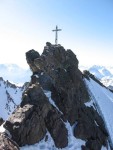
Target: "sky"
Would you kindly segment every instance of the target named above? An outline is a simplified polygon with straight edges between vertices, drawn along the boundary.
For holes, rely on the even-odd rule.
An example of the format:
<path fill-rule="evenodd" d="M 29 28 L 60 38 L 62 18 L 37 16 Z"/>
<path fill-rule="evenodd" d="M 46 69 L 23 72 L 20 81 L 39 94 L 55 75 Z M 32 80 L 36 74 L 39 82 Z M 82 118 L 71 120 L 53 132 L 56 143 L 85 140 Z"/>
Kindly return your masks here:
<path fill-rule="evenodd" d="M 113 56 L 113 0 L 0 0 L 0 64 L 9 63 L 16 64 L 24 68 L 28 67 L 25 56 L 25 54 L 28 50 L 33 49 L 37 50 L 41 54 L 47 41 L 53 44 L 55 43 L 55 33 L 51 31 L 55 28 L 56 25 L 63 30 L 58 33 L 58 43 L 62 45 L 66 49 L 71 49 L 76 55 L 79 61 L 79 65 L 87 66 L 92 65 L 96 65 L 113 66 L 113 60 L 112 62 Z"/>

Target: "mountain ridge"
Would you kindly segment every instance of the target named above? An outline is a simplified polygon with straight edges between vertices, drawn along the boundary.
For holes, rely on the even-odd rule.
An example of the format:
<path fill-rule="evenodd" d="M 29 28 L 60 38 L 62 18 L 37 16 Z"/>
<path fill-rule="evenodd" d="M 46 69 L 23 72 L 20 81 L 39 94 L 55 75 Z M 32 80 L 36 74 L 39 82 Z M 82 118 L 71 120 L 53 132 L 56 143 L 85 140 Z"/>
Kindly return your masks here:
<path fill-rule="evenodd" d="M 26 59 L 29 66 L 32 71 L 31 81 L 30 81 L 29 85 L 22 95 L 22 100 L 20 104 L 5 122 L 3 126 L 12 136 L 11 140 L 15 141 L 19 146 L 23 148 L 27 144 L 29 145 L 34 144 L 43 140 L 46 140 L 46 142 L 52 138 L 53 142 L 49 149 L 55 148 L 72 149 L 76 149 L 79 144 L 79 149 L 86 150 L 94 149 L 99 150 L 103 147 L 107 147 L 108 134 L 105 128 L 104 123 L 101 117 L 96 109 L 94 105 L 90 107 L 88 107 L 84 104 L 90 101 L 90 96 L 84 81 L 84 77 L 82 73 L 78 68 L 78 64 L 79 62 L 75 54 L 69 49 L 65 50 L 63 46 L 59 45 L 52 45 L 51 43 L 47 42 L 43 52 L 41 55 L 35 50 L 29 50 L 26 54 Z M 6 141 L 9 139 L 4 137 Z M 69 139 L 72 138 L 73 142 Z M 71 136 L 68 135 L 71 134 Z M 12 144 L 13 147 L 13 141 Z"/>

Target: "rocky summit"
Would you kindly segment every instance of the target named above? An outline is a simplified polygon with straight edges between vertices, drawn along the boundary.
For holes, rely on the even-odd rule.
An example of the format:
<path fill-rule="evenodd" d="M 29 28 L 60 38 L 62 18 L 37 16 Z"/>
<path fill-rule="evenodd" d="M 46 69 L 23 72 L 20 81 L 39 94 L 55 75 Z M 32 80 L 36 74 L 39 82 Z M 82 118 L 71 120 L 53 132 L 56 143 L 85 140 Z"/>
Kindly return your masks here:
<path fill-rule="evenodd" d="M 52 45 L 51 43 L 47 42 L 43 52 L 41 55 L 36 51 L 32 49 L 26 53 L 26 59 L 29 66 L 32 71 L 31 81 L 28 87 L 23 93 L 22 97 L 22 101 L 9 118 L 4 124 L 4 128 L 9 131 L 11 135 L 11 140 L 10 137 L 5 137 L 5 135 L 0 135 L 0 140 L 2 136 L 5 140 L 10 139 L 12 145 L 14 144 L 15 149 L 20 149 L 17 147 L 27 145 L 34 144 L 41 141 L 43 139 L 48 139 L 45 133 L 49 132 L 57 148 L 64 148 L 68 146 L 68 131 L 65 124 L 68 121 L 72 127 L 73 125 L 73 134 L 76 138 L 81 139 L 85 141 L 85 145 L 82 145 L 81 148 L 83 150 L 101 150 L 102 145 L 107 146 L 108 135 L 106 130 L 104 126 L 104 122 L 94 107 L 87 107 L 84 103 L 90 101 L 90 96 L 88 92 L 87 88 L 84 82 L 84 76 L 78 68 L 78 60 L 76 56 L 70 49 L 66 50 L 60 45 Z M 48 90 L 51 94 L 51 100 L 47 94 Z M 8 143 L 3 141 L 2 139 L 2 143 Z"/>

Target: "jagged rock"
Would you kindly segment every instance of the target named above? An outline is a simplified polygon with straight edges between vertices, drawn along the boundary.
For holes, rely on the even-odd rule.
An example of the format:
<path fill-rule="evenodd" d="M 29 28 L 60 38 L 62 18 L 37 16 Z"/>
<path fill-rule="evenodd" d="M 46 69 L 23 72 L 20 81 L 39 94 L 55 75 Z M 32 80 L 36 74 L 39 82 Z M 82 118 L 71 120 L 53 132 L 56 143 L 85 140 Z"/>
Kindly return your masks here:
<path fill-rule="evenodd" d="M 0 127 L 4 122 L 3 117 L 2 119 L 0 116 Z"/>
<path fill-rule="evenodd" d="M 89 142 L 89 139 L 94 139 L 94 140 L 98 139 L 98 141 L 100 144 L 101 147 L 102 145 L 106 146 L 106 140 L 108 135 L 106 129 L 105 131 L 105 127 L 103 125 L 104 122 L 103 121 L 99 115 L 98 115 L 96 111 L 94 111 L 93 107 L 89 108 L 88 108 L 84 106 L 80 111 L 81 111 L 79 115 L 80 115 L 78 119 L 77 125 L 75 126 L 74 130 L 74 134 L 76 138 L 79 138 L 83 140 L 88 140 Z"/>
<path fill-rule="evenodd" d="M 6 82 L 6 86 L 9 87 L 16 89 L 17 87 L 15 84 L 11 83 L 7 80 Z"/>
<path fill-rule="evenodd" d="M 46 104 L 49 104 L 48 100 L 39 84 L 37 83 L 35 84 L 31 84 L 26 90 L 23 95 L 22 99 L 21 106 L 25 106 L 23 105 L 30 103 L 28 104 L 36 105 L 41 107 Z"/>
<path fill-rule="evenodd" d="M 67 129 L 66 129 L 64 124 L 62 120 L 60 118 L 55 110 L 51 110 L 51 112 L 50 110 L 45 120 L 46 124 L 47 127 L 55 143 L 56 147 L 61 148 L 67 147 L 65 146 L 68 145 L 68 140 L 67 135 L 68 137 Z"/>
<path fill-rule="evenodd" d="M 85 102 L 89 100 L 88 94 L 86 90 L 86 88 L 82 79 L 82 74 L 78 69 L 78 61 L 75 54 L 70 50 L 67 50 L 67 51 L 61 46 L 60 45 L 56 46 L 49 43 L 46 43 L 46 47 L 45 47 L 43 52 L 41 56 L 36 58 L 34 58 L 34 64 L 31 63 L 30 66 L 32 69 L 33 70 L 35 64 L 36 67 L 34 71 L 39 77 L 39 82 L 42 87 L 46 90 L 51 90 L 52 92 L 52 98 L 60 109 L 64 114 L 65 116 L 69 121 L 72 125 L 76 120 L 76 114 L 77 106 L 75 105 L 80 105 Z M 27 60 L 31 57 L 32 59 L 32 53 L 38 53 L 35 51 L 33 52 L 31 51 L 27 52 L 26 55 Z M 43 74 L 43 75 L 40 74 L 44 73 Z"/>
<path fill-rule="evenodd" d="M 33 50 L 31 50 L 26 53 L 27 57 L 27 60 L 26 58 L 28 65 L 29 63 L 30 68 L 34 73 L 38 68 L 37 69 L 35 65 L 34 64 L 34 59 L 38 58 L 39 57 L 40 57 L 39 53 L 32 49 Z"/>
<path fill-rule="evenodd" d="M 58 45 L 53 45 L 50 43 L 46 43 L 46 45 L 42 54 L 42 55 L 34 59 L 30 65 L 31 68 L 34 68 L 34 64 L 36 67 L 33 74 L 38 75 L 38 81 L 43 88 L 43 89 L 47 90 L 51 90 L 52 94 L 52 99 L 53 99 L 55 103 L 63 114 L 63 116 L 64 120 L 68 120 L 71 124 L 72 126 L 76 121 L 78 122 L 74 132 L 75 137 L 76 137 L 80 138 L 84 140 L 88 140 L 92 138 L 96 139 L 98 138 L 100 142 L 100 143 L 105 145 L 106 141 L 107 133 L 103 124 L 104 124 L 102 120 L 96 111 L 92 108 L 88 108 L 83 104 L 89 100 L 89 95 L 83 81 L 83 76 L 81 72 L 79 71 L 78 66 L 78 61 L 75 54 L 70 50 L 65 50 L 62 46 Z M 29 50 L 29 56 L 30 58 L 30 54 L 32 59 L 32 54 Z M 28 53 L 26 53 L 26 57 L 28 61 Z M 33 53 L 37 53 L 35 50 Z M 96 131 L 94 132 L 92 134 L 92 131 Z M 96 124 L 97 122 L 98 126 Z"/>
<path fill-rule="evenodd" d="M 39 141 L 44 137 L 46 133 L 46 129 L 45 125 L 44 120 L 40 114 L 38 114 L 40 110 L 38 110 L 39 108 L 29 104 L 28 104 L 18 108 L 16 110 L 5 123 L 4 126 L 11 134 L 12 135 L 12 139 L 17 142 L 19 146 L 22 146 L 26 144 L 33 144 Z"/>
<path fill-rule="evenodd" d="M 15 143 L 17 142 L 15 142 L 8 137 L 7 135 L 0 133 L 0 150 L 20 150 L 18 145 Z"/>

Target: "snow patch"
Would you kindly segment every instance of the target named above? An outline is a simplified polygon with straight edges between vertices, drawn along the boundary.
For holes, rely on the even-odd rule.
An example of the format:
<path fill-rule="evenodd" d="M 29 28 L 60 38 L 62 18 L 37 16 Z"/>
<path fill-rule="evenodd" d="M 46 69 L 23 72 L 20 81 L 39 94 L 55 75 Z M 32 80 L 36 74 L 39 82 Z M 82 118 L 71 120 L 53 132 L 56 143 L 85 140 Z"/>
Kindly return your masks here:
<path fill-rule="evenodd" d="M 85 106 L 89 107 L 93 107 L 95 109 L 93 100 L 90 101 L 85 103 L 84 102 Z"/>
<path fill-rule="evenodd" d="M 41 72 L 41 76 L 42 75 L 45 73 Z"/>
<path fill-rule="evenodd" d="M 7 130 L 3 127 L 4 123 L 0 126 L 0 133 L 5 133 L 10 137 L 8 138 L 12 138 L 12 136 L 8 130 Z"/>
<path fill-rule="evenodd" d="M 33 75 L 37 78 L 39 78 L 39 76 L 37 75 Z"/>
<path fill-rule="evenodd" d="M 0 132 L 3 133 L 4 133 L 6 129 L 3 127 L 3 123 L 0 127 Z"/>
<path fill-rule="evenodd" d="M 51 91 L 45 91 L 44 89 L 44 92 L 46 96 L 47 97 L 48 97 L 50 103 L 62 114 L 63 114 L 56 105 L 55 103 L 51 98 Z"/>

